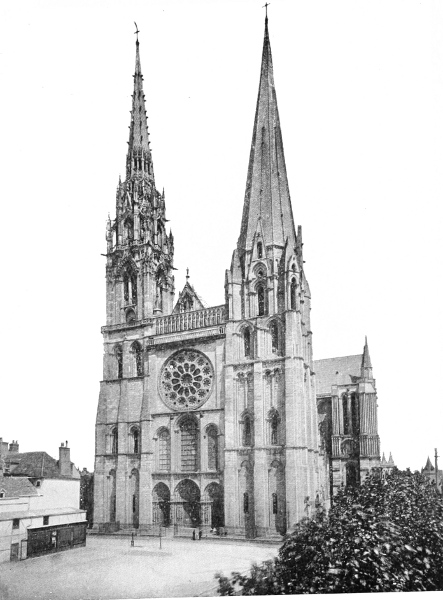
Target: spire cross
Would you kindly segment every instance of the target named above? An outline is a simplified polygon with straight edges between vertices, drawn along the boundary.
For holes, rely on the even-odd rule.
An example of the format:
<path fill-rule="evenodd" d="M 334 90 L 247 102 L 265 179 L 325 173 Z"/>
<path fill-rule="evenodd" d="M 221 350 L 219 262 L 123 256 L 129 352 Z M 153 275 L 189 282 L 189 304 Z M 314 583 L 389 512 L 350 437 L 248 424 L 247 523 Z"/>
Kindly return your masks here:
<path fill-rule="evenodd" d="M 267 1 L 263 7 L 266 9 L 266 19 L 267 17 L 267 7 L 271 4 L 269 3 Z"/>
<path fill-rule="evenodd" d="M 186 280 L 188 281 L 190 276 L 189 275 L 189 268 L 187 268 L 186 271 Z"/>
<path fill-rule="evenodd" d="M 135 21 L 134 23 L 136 28 L 136 32 L 135 30 L 134 34 L 137 35 L 137 43 L 138 41 L 138 34 L 139 32 L 138 27 Z"/>

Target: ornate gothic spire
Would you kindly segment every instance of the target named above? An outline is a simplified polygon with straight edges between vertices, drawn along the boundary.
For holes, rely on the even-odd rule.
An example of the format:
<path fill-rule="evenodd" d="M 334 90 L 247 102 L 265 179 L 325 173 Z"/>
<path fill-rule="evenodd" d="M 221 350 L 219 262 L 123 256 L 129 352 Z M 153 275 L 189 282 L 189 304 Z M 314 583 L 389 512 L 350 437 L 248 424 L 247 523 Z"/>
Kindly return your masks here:
<path fill-rule="evenodd" d="M 238 246 L 240 251 L 251 250 L 254 236 L 260 220 L 265 244 L 283 247 L 287 239 L 293 248 L 296 238 L 284 156 L 283 144 L 274 81 L 272 59 L 268 28 L 268 18 L 266 17 L 260 80 L 251 148 L 242 220 Z"/>
<path fill-rule="evenodd" d="M 139 48 L 139 42 L 137 38 L 136 45 L 136 58 L 134 78 L 134 89 L 132 97 L 132 106 L 127 158 L 127 170 L 126 174 L 127 178 L 134 174 L 144 175 L 153 181 L 154 177 L 152 157 L 149 145 L 149 136 L 147 124 L 147 117 L 145 107 L 145 96 L 143 90 L 143 74 L 142 76 Z"/>

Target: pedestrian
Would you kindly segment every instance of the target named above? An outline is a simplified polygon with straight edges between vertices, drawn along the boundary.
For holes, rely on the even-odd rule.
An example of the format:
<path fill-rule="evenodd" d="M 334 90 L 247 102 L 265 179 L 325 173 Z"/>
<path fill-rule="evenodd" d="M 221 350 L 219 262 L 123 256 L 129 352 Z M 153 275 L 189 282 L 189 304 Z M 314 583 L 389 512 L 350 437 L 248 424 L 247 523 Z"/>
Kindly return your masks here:
<path fill-rule="evenodd" d="M 192 535 L 192 538 L 195 542 L 196 538 L 196 533 L 194 528 Z"/>
<path fill-rule="evenodd" d="M 200 528 L 199 533 L 199 540 L 201 540 L 202 536 L 202 531 Z"/>

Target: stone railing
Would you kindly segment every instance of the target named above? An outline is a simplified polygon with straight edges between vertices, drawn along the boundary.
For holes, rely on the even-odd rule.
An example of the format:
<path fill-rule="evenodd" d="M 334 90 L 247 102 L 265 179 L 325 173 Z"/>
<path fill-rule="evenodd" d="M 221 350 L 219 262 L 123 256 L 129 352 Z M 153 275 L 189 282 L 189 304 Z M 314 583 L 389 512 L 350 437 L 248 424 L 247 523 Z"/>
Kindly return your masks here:
<path fill-rule="evenodd" d="M 155 335 L 171 333 L 207 327 L 224 323 L 226 322 L 226 313 L 225 304 L 220 306 L 212 307 L 195 311 L 179 313 L 162 317 L 158 317 L 154 319 L 155 327 Z"/>

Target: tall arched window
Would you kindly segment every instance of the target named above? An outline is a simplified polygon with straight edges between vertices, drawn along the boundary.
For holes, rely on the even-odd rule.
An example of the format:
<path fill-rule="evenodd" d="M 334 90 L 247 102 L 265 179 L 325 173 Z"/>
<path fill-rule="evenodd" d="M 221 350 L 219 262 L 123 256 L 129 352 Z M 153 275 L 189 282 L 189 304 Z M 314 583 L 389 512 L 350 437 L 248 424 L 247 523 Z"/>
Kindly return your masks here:
<path fill-rule="evenodd" d="M 137 376 L 143 376 L 143 350 L 139 342 L 133 342 L 131 349 L 134 356 L 134 361 L 135 365 L 134 373 Z"/>
<path fill-rule="evenodd" d="M 248 513 L 249 511 L 249 496 L 247 492 L 244 492 L 243 497 L 243 509 L 244 513 Z"/>
<path fill-rule="evenodd" d="M 272 344 L 272 352 L 277 353 L 279 352 L 279 330 L 278 325 L 276 321 L 272 321 L 270 325 L 271 338 Z"/>
<path fill-rule="evenodd" d="M 278 438 L 278 434 L 279 416 L 277 411 L 274 411 L 271 416 L 270 421 L 270 441 L 272 445 L 277 445 L 279 442 Z"/>
<path fill-rule="evenodd" d="M 243 428 L 243 446 L 252 446 L 252 423 L 251 418 L 249 415 L 245 415 L 244 419 Z"/>
<path fill-rule="evenodd" d="M 351 399 L 351 413 L 352 431 L 354 435 L 358 435 L 359 433 L 359 412 L 358 399 L 356 395 L 357 394 L 352 394 Z"/>
<path fill-rule="evenodd" d="M 277 493 L 272 493 L 272 512 L 274 515 L 278 514 L 278 498 Z"/>
<path fill-rule="evenodd" d="M 346 435 L 350 433 L 349 413 L 348 410 L 348 398 L 345 394 L 342 399 L 343 411 L 343 433 Z"/>
<path fill-rule="evenodd" d="M 257 245 L 257 255 L 259 259 L 261 259 L 263 255 L 263 247 L 262 242 L 258 242 Z"/>
<path fill-rule="evenodd" d="M 134 272 L 131 276 L 131 278 L 132 304 L 136 305 L 137 303 L 137 276 Z"/>
<path fill-rule="evenodd" d="M 116 522 L 116 474 L 113 468 L 109 473 L 109 522 Z"/>
<path fill-rule="evenodd" d="M 125 273 L 123 277 L 124 289 L 124 299 L 127 304 L 129 301 L 129 277 L 127 273 Z"/>
<path fill-rule="evenodd" d="M 196 420 L 189 416 L 184 418 L 180 424 L 181 438 L 181 467 L 182 471 L 189 472 L 198 471 L 198 426 Z"/>
<path fill-rule="evenodd" d="M 158 456 L 159 460 L 158 462 L 159 466 L 159 470 L 164 471 L 170 471 L 171 465 L 170 437 L 169 429 L 162 429 L 158 436 Z"/>
<path fill-rule="evenodd" d="M 250 358 L 252 357 L 251 338 L 251 332 L 249 328 L 245 328 L 243 334 L 244 350 L 244 354 L 246 358 Z"/>
<path fill-rule="evenodd" d="M 118 454 L 118 428 L 114 427 L 111 432 L 111 453 L 114 454 Z"/>
<path fill-rule="evenodd" d="M 292 278 L 291 282 L 290 291 L 290 308 L 293 310 L 297 309 L 296 308 L 296 279 Z"/>
<path fill-rule="evenodd" d="M 118 344 L 115 348 L 115 355 L 117 363 L 117 378 L 119 379 L 123 378 L 123 353 L 122 346 Z"/>
<path fill-rule="evenodd" d="M 218 438 L 218 432 L 216 426 L 211 426 L 207 429 L 208 451 L 208 470 L 218 470 L 219 468 Z"/>
<path fill-rule="evenodd" d="M 140 450 L 140 433 L 138 428 L 134 427 L 131 431 L 132 443 L 132 450 L 134 454 L 139 454 Z"/>
<path fill-rule="evenodd" d="M 260 284 L 257 288 L 258 313 L 259 316 L 262 316 L 266 314 L 265 289 L 263 284 Z"/>

